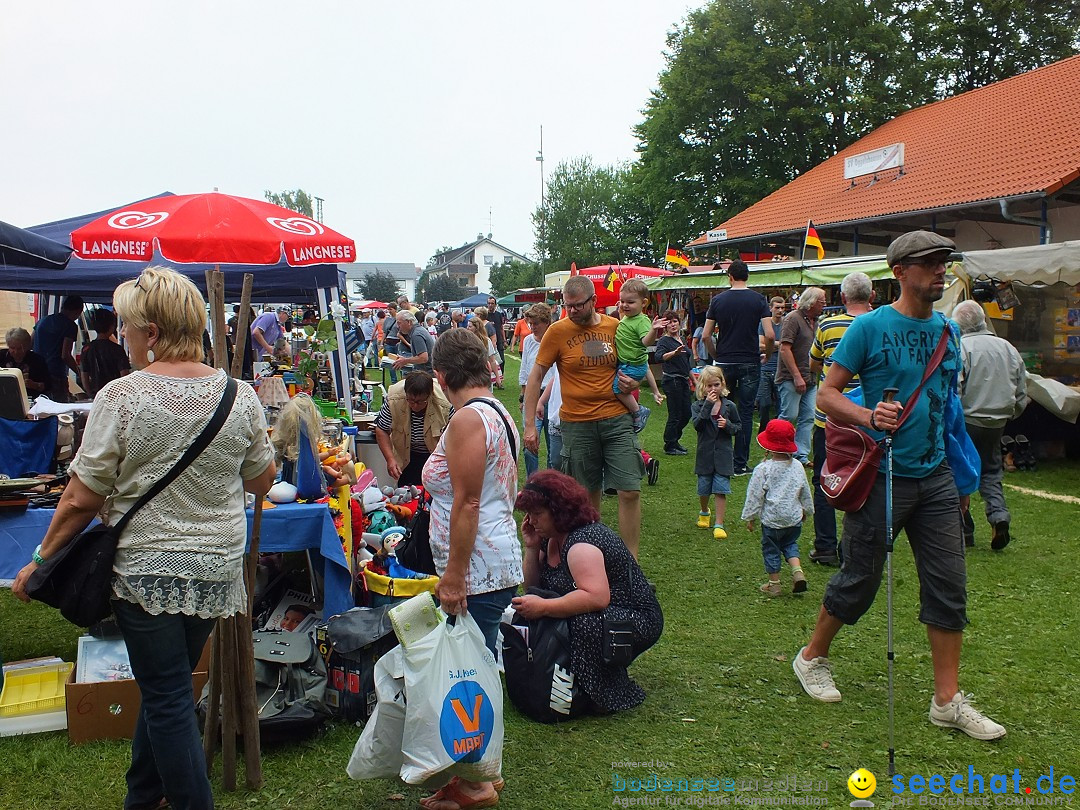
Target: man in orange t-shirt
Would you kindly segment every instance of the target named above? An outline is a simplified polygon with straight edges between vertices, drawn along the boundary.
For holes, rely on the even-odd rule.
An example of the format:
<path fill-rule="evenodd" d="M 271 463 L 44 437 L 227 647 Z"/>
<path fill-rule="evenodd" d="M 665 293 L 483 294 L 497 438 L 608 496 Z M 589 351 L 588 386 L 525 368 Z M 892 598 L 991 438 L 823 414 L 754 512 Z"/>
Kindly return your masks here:
<path fill-rule="evenodd" d="M 543 377 L 551 366 L 557 366 L 562 391 L 561 424 L 563 448 L 560 468 L 588 489 L 594 506 L 599 509 L 604 486 L 618 491 L 620 533 L 629 550 L 637 558 L 640 533 L 640 488 L 645 469 L 630 414 L 612 393 L 617 363 L 614 340 L 618 320 L 595 311 L 595 291 L 592 281 L 579 275 L 567 280 L 563 290 L 563 306 L 568 316 L 552 324 L 544 335 L 525 392 L 524 445 L 532 452 L 537 452 L 539 441 L 535 425 L 535 415 Z M 625 375 L 619 375 L 619 390 L 632 391 L 638 384 Z"/>

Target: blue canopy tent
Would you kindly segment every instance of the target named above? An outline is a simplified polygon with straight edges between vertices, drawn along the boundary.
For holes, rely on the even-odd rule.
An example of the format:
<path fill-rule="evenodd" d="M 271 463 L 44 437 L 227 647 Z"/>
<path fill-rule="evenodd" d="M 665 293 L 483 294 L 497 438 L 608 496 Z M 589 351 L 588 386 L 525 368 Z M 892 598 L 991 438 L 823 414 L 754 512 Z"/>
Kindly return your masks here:
<path fill-rule="evenodd" d="M 454 302 L 449 305 L 452 308 L 472 308 L 482 306 L 486 306 L 489 296 L 485 294 L 477 294 L 470 297 Z"/>
<path fill-rule="evenodd" d="M 0 221 L 0 267 L 19 266 L 43 269 L 61 269 L 67 264 L 73 250 L 67 243 L 60 243 L 30 231 Z"/>
<path fill-rule="evenodd" d="M 187 276 L 206 294 L 205 270 L 217 268 L 225 274 L 225 299 L 240 301 L 245 272 L 253 275 L 252 301 L 275 302 L 317 300 L 323 317 L 329 314 L 345 288 L 345 273 L 335 264 L 293 267 L 282 261 L 275 265 L 177 264 L 156 255 L 151 264 L 169 267 Z M 136 277 L 145 265 L 138 262 L 100 260 L 85 260 L 72 256 L 65 269 L 51 273 L 30 265 L 0 264 L 0 290 L 36 293 L 48 298 L 41 308 L 41 316 L 58 310 L 61 296 L 77 293 L 89 302 L 110 303 L 114 289 L 122 282 Z M 31 234 L 69 246 L 72 231 L 110 212 L 135 203 L 39 225 L 27 229 Z M 334 369 L 337 397 L 348 399 L 349 376 L 342 323 L 337 322 L 339 352 L 335 355 Z M 174 196 L 172 192 L 164 192 L 145 199 L 151 200 L 167 196 Z"/>

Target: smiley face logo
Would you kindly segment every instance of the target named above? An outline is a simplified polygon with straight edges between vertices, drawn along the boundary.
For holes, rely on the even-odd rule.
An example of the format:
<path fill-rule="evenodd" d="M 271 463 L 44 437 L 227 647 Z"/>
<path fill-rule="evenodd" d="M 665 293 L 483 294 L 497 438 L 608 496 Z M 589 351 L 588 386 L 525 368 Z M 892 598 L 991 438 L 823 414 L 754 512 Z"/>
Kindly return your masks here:
<path fill-rule="evenodd" d="M 854 798 L 863 799 L 868 798 L 875 792 L 876 786 L 876 779 L 873 773 L 864 768 L 860 768 L 850 775 L 847 782 L 849 791 Z"/>

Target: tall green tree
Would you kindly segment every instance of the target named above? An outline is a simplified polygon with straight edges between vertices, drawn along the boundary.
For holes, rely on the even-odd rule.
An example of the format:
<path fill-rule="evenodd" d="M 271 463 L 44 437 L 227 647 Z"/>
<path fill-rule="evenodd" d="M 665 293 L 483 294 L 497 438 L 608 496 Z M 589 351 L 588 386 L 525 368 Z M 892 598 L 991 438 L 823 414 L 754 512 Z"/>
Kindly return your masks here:
<path fill-rule="evenodd" d="M 465 278 L 456 279 L 446 275 L 438 276 L 425 276 L 422 284 L 418 285 L 418 298 L 425 302 L 444 301 L 451 302 L 465 298 Z"/>
<path fill-rule="evenodd" d="M 894 4 L 888 0 L 716 0 L 689 15 L 668 37 L 665 68 L 646 106 L 644 119 L 635 129 L 640 157 L 633 179 L 652 214 L 651 236 L 656 243 L 687 241 L 780 187 L 907 107 L 914 96 L 909 80 L 916 57 L 905 47 Z"/>
<path fill-rule="evenodd" d="M 1051 63 L 1075 54 L 1080 50 L 1080 2 L 1073 0 L 920 0 L 898 4 L 904 11 L 913 49 L 925 56 L 922 67 L 933 80 L 930 85 L 935 97 L 940 98 L 974 89 Z"/>
<path fill-rule="evenodd" d="M 268 190 L 264 192 L 265 199 L 271 203 L 296 212 L 313 219 L 313 201 L 311 195 L 301 189 L 272 192 Z"/>
<path fill-rule="evenodd" d="M 568 269 L 573 262 L 582 267 L 611 263 L 632 263 L 650 255 L 646 229 L 642 223 L 645 211 L 630 180 L 630 171 L 626 166 L 603 167 L 594 165 L 591 158 L 586 156 L 560 163 L 547 180 L 544 206 L 534 212 L 533 221 L 537 235 L 536 248 L 544 272 Z"/>
<path fill-rule="evenodd" d="M 544 282 L 544 270 L 539 264 L 511 260 L 493 267 L 489 275 L 490 285 L 490 293 L 497 297 L 501 297 L 514 290 L 541 286 Z"/>
<path fill-rule="evenodd" d="M 381 301 L 389 303 L 395 302 L 400 293 L 399 286 L 391 273 L 380 268 L 376 268 L 373 272 L 368 273 L 360 283 L 360 292 L 364 299 Z"/>

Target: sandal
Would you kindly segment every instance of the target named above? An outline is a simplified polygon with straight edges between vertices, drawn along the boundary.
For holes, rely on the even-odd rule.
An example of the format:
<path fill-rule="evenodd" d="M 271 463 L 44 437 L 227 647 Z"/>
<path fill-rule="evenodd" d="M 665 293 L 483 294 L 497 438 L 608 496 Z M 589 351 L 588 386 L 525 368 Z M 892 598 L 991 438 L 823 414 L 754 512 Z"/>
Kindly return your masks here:
<path fill-rule="evenodd" d="M 420 800 L 421 806 L 430 810 L 435 810 L 433 804 L 437 802 L 453 802 L 459 810 L 477 810 L 497 806 L 499 799 L 499 790 L 494 790 L 491 796 L 480 798 L 474 798 L 462 792 L 460 786 L 460 777 L 454 777 L 449 783 L 441 788 L 433 795 Z M 505 788 L 505 780 L 498 779 Z"/>

